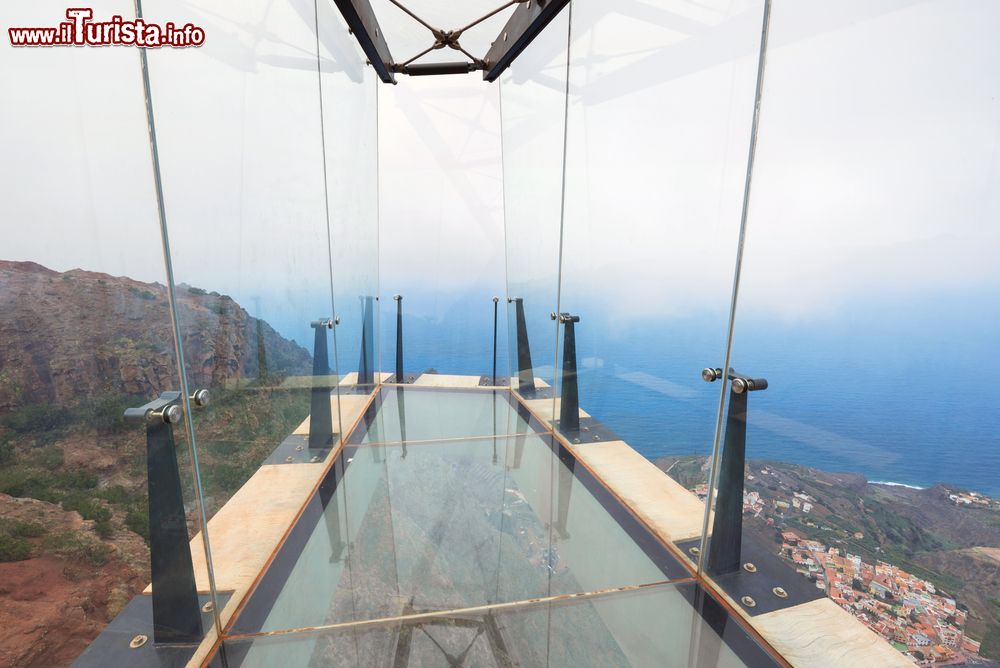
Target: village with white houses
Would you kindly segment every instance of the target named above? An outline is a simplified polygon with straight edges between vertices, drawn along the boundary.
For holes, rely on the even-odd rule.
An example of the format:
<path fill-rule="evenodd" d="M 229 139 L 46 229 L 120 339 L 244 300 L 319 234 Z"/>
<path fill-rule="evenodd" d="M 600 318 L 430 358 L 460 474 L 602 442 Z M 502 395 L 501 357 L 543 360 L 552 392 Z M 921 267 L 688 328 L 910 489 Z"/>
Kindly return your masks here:
<path fill-rule="evenodd" d="M 791 514 L 810 515 L 818 500 L 803 492 L 780 486 L 776 495 L 766 497 L 753 488 L 744 492 L 743 511 L 745 516 L 760 519 L 781 534 L 780 556 L 794 567 L 797 572 L 808 578 L 830 598 L 920 665 L 933 666 L 976 664 L 985 660 L 979 655 L 980 643 L 964 634 L 968 614 L 953 598 L 937 590 L 934 584 L 883 561 L 870 562 L 842 547 L 829 546 L 820 541 L 809 539 L 786 527 L 784 520 Z M 945 490 L 951 502 L 961 507 L 993 508 L 999 503 L 992 498 L 974 493 Z M 773 473 L 768 467 L 747 474 L 748 483 Z M 818 517 L 815 521 L 802 517 L 804 526 L 831 531 Z M 707 485 L 699 484 L 690 490 L 704 500 L 707 493 Z M 860 531 L 851 537 L 861 541 L 865 536 Z"/>
<path fill-rule="evenodd" d="M 835 547 L 829 547 L 818 541 L 804 539 L 793 531 L 783 531 L 781 556 L 795 565 L 797 571 L 813 580 L 829 597 L 899 649 L 923 665 L 960 664 L 977 655 L 981 644 L 963 634 L 967 614 L 957 607 L 954 599 L 938 593 L 933 584 L 885 562 L 867 563 L 858 556 Z"/>

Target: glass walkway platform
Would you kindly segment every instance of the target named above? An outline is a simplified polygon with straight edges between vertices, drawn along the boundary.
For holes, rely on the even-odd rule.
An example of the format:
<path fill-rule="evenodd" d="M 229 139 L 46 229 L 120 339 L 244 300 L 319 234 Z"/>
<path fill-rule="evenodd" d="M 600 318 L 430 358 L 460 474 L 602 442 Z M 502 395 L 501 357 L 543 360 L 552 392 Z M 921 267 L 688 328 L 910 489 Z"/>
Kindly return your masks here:
<path fill-rule="evenodd" d="M 705 666 L 779 665 L 719 603 L 696 584 L 691 571 L 671 548 L 659 540 L 510 390 L 445 389 L 383 385 L 376 391 L 344 446 L 332 457 L 318 486 L 232 622 L 213 664 L 247 666 L 374 665 L 601 666 L 654 665 Z"/>

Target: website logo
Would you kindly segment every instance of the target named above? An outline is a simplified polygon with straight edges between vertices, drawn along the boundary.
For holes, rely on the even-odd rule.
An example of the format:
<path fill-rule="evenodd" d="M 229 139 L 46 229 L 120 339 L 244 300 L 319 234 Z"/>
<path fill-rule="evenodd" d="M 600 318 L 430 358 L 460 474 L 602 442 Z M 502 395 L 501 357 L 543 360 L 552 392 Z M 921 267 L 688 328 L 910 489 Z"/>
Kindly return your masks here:
<path fill-rule="evenodd" d="M 119 15 L 112 16 L 108 21 L 93 21 L 93 8 L 68 8 L 65 15 L 68 20 L 53 27 L 12 27 L 7 29 L 11 45 L 17 47 L 96 46 L 133 46 L 143 48 L 158 48 L 165 47 L 178 48 L 199 47 L 205 42 L 205 32 L 203 28 L 190 23 L 180 26 L 171 21 L 161 24 L 147 22 L 142 19 L 126 19 Z"/>

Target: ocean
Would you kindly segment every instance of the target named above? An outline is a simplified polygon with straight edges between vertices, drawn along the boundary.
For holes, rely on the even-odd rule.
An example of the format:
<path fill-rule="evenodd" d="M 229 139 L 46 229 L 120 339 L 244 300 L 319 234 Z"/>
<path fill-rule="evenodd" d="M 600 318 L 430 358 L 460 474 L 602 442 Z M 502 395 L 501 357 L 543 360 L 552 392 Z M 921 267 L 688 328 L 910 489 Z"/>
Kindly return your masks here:
<path fill-rule="evenodd" d="M 784 322 L 748 315 L 737 320 L 732 366 L 740 372 L 769 379 L 769 389 L 750 394 L 747 445 L 748 457 L 789 462 L 831 471 L 859 472 L 870 480 L 924 487 L 942 483 L 1000 497 L 1000 415 L 996 400 L 1000 366 L 994 355 L 1000 319 L 972 296 L 962 300 L 948 298 L 909 304 L 853 304 L 851 310 L 817 322 Z M 719 384 L 703 382 L 699 373 L 704 366 L 723 366 L 726 314 L 708 313 L 681 318 L 611 318 L 581 308 L 577 339 L 581 407 L 651 460 L 671 454 L 710 454 L 719 397 Z M 440 373 L 489 374 L 492 366 L 493 307 L 487 296 L 458 298 L 444 305 L 412 298 L 405 301 L 404 350 L 407 372 L 433 369 Z M 536 375 L 552 382 L 555 335 L 547 313 L 529 311 L 529 332 Z M 385 298 L 380 322 L 382 369 L 392 371 L 395 347 L 394 303 Z M 340 365 L 350 371 L 358 365 L 357 338 L 342 330 L 338 334 Z M 498 374 L 508 370 L 508 322 L 502 302 L 499 323 Z M 279 330 L 311 349 L 311 330 L 277 324 Z"/>

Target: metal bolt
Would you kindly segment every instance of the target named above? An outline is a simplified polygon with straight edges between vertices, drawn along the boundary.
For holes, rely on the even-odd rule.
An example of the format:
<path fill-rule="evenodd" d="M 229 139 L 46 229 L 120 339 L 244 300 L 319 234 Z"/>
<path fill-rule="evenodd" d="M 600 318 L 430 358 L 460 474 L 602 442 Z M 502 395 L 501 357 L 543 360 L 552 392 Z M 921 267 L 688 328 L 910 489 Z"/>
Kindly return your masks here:
<path fill-rule="evenodd" d="M 396 294 L 392 297 L 394 301 L 401 301 L 402 297 L 400 294 Z"/>
<path fill-rule="evenodd" d="M 700 548 L 696 546 L 691 546 L 688 551 L 691 555 L 696 556 L 696 557 L 700 555 Z"/>
<path fill-rule="evenodd" d="M 299 445 L 295 447 L 295 451 L 300 452 L 304 449 L 302 445 Z"/>
<path fill-rule="evenodd" d="M 506 42 L 507 40 L 508 35 L 507 32 L 504 32 L 502 36 L 503 41 Z"/>
<path fill-rule="evenodd" d="M 288 463 L 290 463 L 294 461 L 294 460 L 293 456 L 288 456 L 285 461 Z"/>
<path fill-rule="evenodd" d="M 788 593 L 782 587 L 776 586 L 772 590 L 775 596 L 783 599 L 788 598 Z"/>
<path fill-rule="evenodd" d="M 598 434 L 594 434 L 592 438 L 594 439 L 592 440 L 599 441 L 600 439 L 600 435 Z"/>
<path fill-rule="evenodd" d="M 733 393 L 737 394 L 741 394 L 747 391 L 749 388 L 747 381 L 741 378 L 735 378 L 732 383 L 732 389 Z"/>
<path fill-rule="evenodd" d="M 500 298 L 498 296 L 494 296 L 492 299 L 493 303 L 498 303 Z"/>
<path fill-rule="evenodd" d="M 212 612 L 215 608 L 213 601 L 207 601 L 202 607 L 202 611 L 206 613 L 208 613 Z"/>
<path fill-rule="evenodd" d="M 712 382 L 718 379 L 720 376 L 721 369 L 704 368 L 701 373 L 703 380 L 707 382 Z"/>
<path fill-rule="evenodd" d="M 198 407 L 203 407 L 209 404 L 210 396 L 208 389 L 202 389 L 194 392 L 189 399 Z"/>
<path fill-rule="evenodd" d="M 319 456 L 313 456 L 310 461 L 312 463 L 316 463 L 320 461 L 320 460 Z"/>
<path fill-rule="evenodd" d="M 162 412 L 162 421 L 168 424 L 175 424 L 181 421 L 183 411 L 179 405 L 175 404 L 165 408 Z"/>
<path fill-rule="evenodd" d="M 743 565 L 743 569 L 749 573 L 753 573 L 757 572 L 757 568 L 752 562 L 748 562 Z"/>
<path fill-rule="evenodd" d="M 148 640 L 148 636 L 140 634 L 133 637 L 128 646 L 132 649 L 136 649 L 146 644 Z"/>
<path fill-rule="evenodd" d="M 551 320 L 556 320 L 557 316 L 558 315 L 554 312 L 551 312 L 550 315 Z"/>
<path fill-rule="evenodd" d="M 575 444 L 579 444 L 580 443 L 580 439 L 578 438 L 574 438 L 573 441 Z"/>
<path fill-rule="evenodd" d="M 756 607 L 756 601 L 752 597 L 748 596 L 743 596 L 740 601 L 747 607 L 751 608 Z"/>

